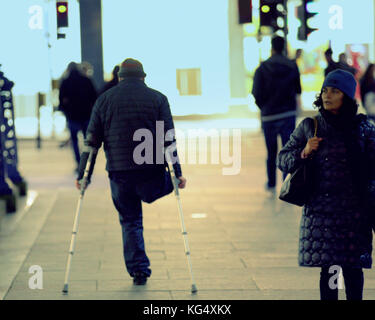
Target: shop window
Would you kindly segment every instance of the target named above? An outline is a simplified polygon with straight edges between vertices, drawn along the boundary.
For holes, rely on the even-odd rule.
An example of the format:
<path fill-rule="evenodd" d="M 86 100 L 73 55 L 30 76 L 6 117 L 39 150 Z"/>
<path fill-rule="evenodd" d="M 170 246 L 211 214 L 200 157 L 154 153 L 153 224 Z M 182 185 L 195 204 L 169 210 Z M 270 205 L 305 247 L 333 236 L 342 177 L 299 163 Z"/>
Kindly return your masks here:
<path fill-rule="evenodd" d="M 176 76 L 177 88 L 181 96 L 190 95 L 200 95 L 202 94 L 201 85 L 201 72 L 200 68 L 192 68 L 188 69 L 177 69 L 176 72 Z"/>

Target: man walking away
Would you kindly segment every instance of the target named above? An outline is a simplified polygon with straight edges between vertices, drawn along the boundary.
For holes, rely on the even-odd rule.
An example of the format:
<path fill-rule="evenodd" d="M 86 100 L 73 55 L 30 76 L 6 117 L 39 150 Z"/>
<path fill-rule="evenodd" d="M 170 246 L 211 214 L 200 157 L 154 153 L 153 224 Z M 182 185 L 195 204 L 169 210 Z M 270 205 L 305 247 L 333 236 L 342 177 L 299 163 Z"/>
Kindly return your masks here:
<path fill-rule="evenodd" d="M 328 48 L 325 52 L 325 57 L 327 64 L 327 66 L 325 70 L 324 71 L 324 75 L 327 76 L 327 74 L 339 68 L 339 64 L 333 60 L 332 56 L 333 52 L 331 48 Z"/>
<path fill-rule="evenodd" d="M 260 64 L 255 73 L 252 91 L 257 105 L 261 111 L 262 128 L 264 133 L 268 156 L 267 161 L 267 169 L 268 181 L 265 189 L 274 193 L 276 184 L 276 172 L 277 138 L 280 134 L 283 146 L 287 142 L 295 127 L 297 111 L 297 101 L 301 92 L 300 75 L 296 63 L 292 61 L 283 55 L 285 41 L 282 37 L 276 36 L 272 40 L 272 49 L 270 58 Z"/>
<path fill-rule="evenodd" d="M 78 167 L 80 160 L 80 153 L 78 143 L 78 132 L 81 130 L 85 138 L 88 124 L 93 106 L 97 97 L 97 94 L 93 84 L 89 78 L 80 72 L 77 63 L 71 62 L 67 67 L 68 76 L 62 82 L 60 88 L 59 97 L 60 105 L 59 109 L 65 114 L 70 132 L 72 141 L 74 154 L 77 166 Z"/>
<path fill-rule="evenodd" d="M 119 218 L 122 229 L 123 243 L 123 251 L 126 267 L 135 285 L 144 285 L 151 274 L 150 262 L 146 254 L 143 235 L 142 206 L 140 190 L 136 187 L 141 183 L 147 181 L 158 175 L 160 171 L 165 171 L 166 164 L 164 158 L 155 162 L 155 155 L 163 151 L 164 147 L 171 143 L 175 143 L 174 134 L 168 137 L 169 142 L 165 144 L 164 136 L 173 132 L 174 126 L 169 104 L 166 96 L 159 92 L 148 87 L 144 81 L 146 75 L 140 62 L 133 59 L 126 59 L 121 65 L 119 72 L 119 84 L 103 93 L 96 101 L 91 117 L 87 132 L 86 144 L 98 149 L 103 142 L 107 162 L 106 166 L 109 176 L 113 202 L 119 214 Z M 136 160 L 136 147 L 141 144 L 147 146 L 146 140 L 141 142 L 136 142 L 135 135 L 140 130 L 150 134 L 153 138 L 150 144 L 154 155 L 144 162 Z M 172 156 L 177 160 L 173 165 L 176 176 L 180 181 L 179 188 L 185 188 L 186 180 L 182 175 L 177 153 Z M 77 182 L 77 187 L 80 187 L 79 179 L 83 178 L 83 173 L 88 154 L 83 157 L 79 169 L 80 173 Z M 154 134 L 161 128 L 157 126 L 161 121 L 164 126 L 163 141 L 155 141 L 158 135 Z"/>
<path fill-rule="evenodd" d="M 347 61 L 347 57 L 345 53 L 341 53 L 339 56 L 339 60 L 338 65 L 340 69 L 350 72 L 354 76 L 356 76 L 357 70 L 353 67 L 349 65 Z"/>

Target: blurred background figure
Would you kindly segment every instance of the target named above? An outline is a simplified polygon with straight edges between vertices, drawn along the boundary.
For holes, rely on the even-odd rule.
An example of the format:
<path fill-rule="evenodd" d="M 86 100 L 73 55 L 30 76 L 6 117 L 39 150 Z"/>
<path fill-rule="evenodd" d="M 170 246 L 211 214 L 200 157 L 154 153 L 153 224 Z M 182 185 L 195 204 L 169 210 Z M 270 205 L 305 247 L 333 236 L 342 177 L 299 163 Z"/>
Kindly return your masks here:
<path fill-rule="evenodd" d="M 297 63 L 302 56 L 303 52 L 304 51 L 300 48 L 296 50 L 294 61 Z"/>
<path fill-rule="evenodd" d="M 345 53 L 341 53 L 339 56 L 339 60 L 338 65 L 339 68 L 349 72 L 353 74 L 355 76 L 357 72 L 357 70 L 353 67 L 349 65 L 347 61 L 347 57 Z"/>
<path fill-rule="evenodd" d="M 303 49 L 299 48 L 298 48 L 295 53 L 295 58 L 293 60 L 296 64 L 299 70 L 300 74 L 304 72 L 303 65 Z"/>
<path fill-rule="evenodd" d="M 104 93 L 104 92 L 113 87 L 117 85 L 119 81 L 118 74 L 120 68 L 117 64 L 112 71 L 112 79 L 110 81 L 106 82 L 102 89 L 101 88 L 100 94 Z"/>
<path fill-rule="evenodd" d="M 370 63 L 367 68 L 360 80 L 360 89 L 362 104 L 365 109 L 367 114 L 370 119 L 371 120 L 375 122 L 375 81 L 374 77 L 375 65 L 372 63 Z"/>
<path fill-rule="evenodd" d="M 84 75 L 89 78 L 93 78 L 92 77 L 94 73 L 94 69 L 92 65 L 88 62 L 87 61 L 83 61 L 79 66 L 79 68 L 83 75 Z"/>
<path fill-rule="evenodd" d="M 333 52 L 331 48 L 328 48 L 325 52 L 325 57 L 327 64 L 327 66 L 325 70 L 324 71 L 324 75 L 327 76 L 327 74 L 336 69 L 338 69 L 338 63 L 333 60 L 332 56 Z"/>
<path fill-rule="evenodd" d="M 85 137 L 92 109 L 97 97 L 97 93 L 91 80 L 79 70 L 78 66 L 75 62 L 71 62 L 67 68 L 67 77 L 62 82 L 60 87 L 59 98 L 60 104 L 59 109 L 65 114 L 70 132 L 73 149 L 76 162 L 76 167 L 78 167 L 80 160 L 80 153 L 78 143 L 78 133 L 81 131 Z"/>
<path fill-rule="evenodd" d="M 279 36 L 274 36 L 271 41 L 271 57 L 260 64 L 255 73 L 252 91 L 255 101 L 261 112 L 261 120 L 267 151 L 267 159 L 266 163 L 268 180 L 265 187 L 266 191 L 275 192 L 276 182 L 276 158 L 278 151 L 278 144 L 277 139 L 280 134 L 283 146 L 289 139 L 289 137 L 295 128 L 296 118 L 300 100 L 298 97 L 301 93 L 300 73 L 295 62 L 287 58 L 283 53 L 285 46 L 285 40 Z"/>

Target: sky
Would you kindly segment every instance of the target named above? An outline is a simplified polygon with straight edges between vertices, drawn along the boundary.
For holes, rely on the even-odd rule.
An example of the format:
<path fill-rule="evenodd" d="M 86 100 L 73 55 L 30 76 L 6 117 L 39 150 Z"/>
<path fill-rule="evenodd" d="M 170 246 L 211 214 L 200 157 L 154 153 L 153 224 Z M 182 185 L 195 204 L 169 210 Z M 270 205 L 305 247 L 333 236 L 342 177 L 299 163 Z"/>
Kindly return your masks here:
<path fill-rule="evenodd" d="M 229 95 L 228 47 L 227 0 L 136 0 L 102 0 L 103 42 L 105 75 L 109 75 L 114 65 L 129 57 L 141 59 L 147 74 L 147 84 L 164 92 L 176 103 L 182 103 L 176 88 L 176 69 L 191 68 L 200 68 L 202 76 L 202 99 L 221 102 Z M 39 91 L 48 91 L 50 84 L 50 78 L 59 78 L 70 61 L 80 62 L 79 6 L 76 0 L 69 0 L 69 26 L 66 39 L 56 40 L 56 25 L 55 2 L 46 0 L 0 0 L 0 20 L 1 40 L 0 61 L 2 69 L 11 80 L 15 81 L 14 94 L 32 95 Z M 373 59 L 374 25 L 374 12 L 372 0 L 353 1 L 349 0 L 319 0 L 314 7 L 320 12 L 314 19 L 320 30 L 312 33 L 307 43 L 296 41 L 297 21 L 291 15 L 289 40 L 293 47 L 301 47 L 307 50 L 328 39 L 332 41 L 334 51 L 343 51 L 344 43 L 371 43 L 371 55 Z M 265 57 L 269 54 L 269 45 L 266 40 L 259 44 L 253 39 L 247 42 L 246 60 L 248 64 L 255 68 L 259 60 L 259 49 Z M 195 104 L 195 97 L 187 97 L 183 109 Z M 49 40 L 51 48 L 47 46 L 47 31 L 50 35 Z M 258 1 L 253 0 L 255 11 Z M 192 107 L 192 112 L 200 112 Z M 338 6 L 340 15 L 337 19 Z"/>

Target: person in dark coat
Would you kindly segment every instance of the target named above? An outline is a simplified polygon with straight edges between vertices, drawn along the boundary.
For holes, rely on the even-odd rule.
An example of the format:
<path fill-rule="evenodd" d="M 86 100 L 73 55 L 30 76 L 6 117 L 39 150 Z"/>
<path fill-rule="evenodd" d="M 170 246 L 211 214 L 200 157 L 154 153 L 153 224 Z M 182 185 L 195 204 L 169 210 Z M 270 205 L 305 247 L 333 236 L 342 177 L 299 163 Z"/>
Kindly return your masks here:
<path fill-rule="evenodd" d="M 328 48 L 325 52 L 325 57 L 327 64 L 327 66 L 325 70 L 324 71 L 324 75 L 327 76 L 327 74 L 339 68 L 339 64 L 333 60 L 332 56 L 333 52 L 331 48 Z"/>
<path fill-rule="evenodd" d="M 78 167 L 80 160 L 80 152 L 78 144 L 78 132 L 82 132 L 85 138 L 86 136 L 86 132 L 93 106 L 97 97 L 97 93 L 91 80 L 80 72 L 77 63 L 71 62 L 68 66 L 67 70 L 68 76 L 61 82 L 59 93 L 59 98 L 60 104 L 59 108 L 65 115 L 68 123 L 68 127 L 70 131 L 74 154 L 77 165 Z"/>
<path fill-rule="evenodd" d="M 282 140 L 283 145 L 287 142 L 295 127 L 297 112 L 297 101 L 301 92 L 300 76 L 297 64 L 283 55 L 285 40 L 281 37 L 277 36 L 272 39 L 272 53 L 271 57 L 262 63 L 255 72 L 252 93 L 255 99 L 256 104 L 260 108 L 262 125 L 268 154 L 266 164 L 268 181 L 266 185 L 266 190 L 274 192 L 276 184 L 276 158 L 278 149 L 277 140 L 279 134 Z"/>
<path fill-rule="evenodd" d="M 100 94 L 101 94 L 118 84 L 119 80 L 118 78 L 118 74 L 120 67 L 116 65 L 112 71 L 112 79 L 104 84 L 103 88 L 101 89 Z"/>
<path fill-rule="evenodd" d="M 366 70 L 363 76 L 361 77 L 360 82 L 360 89 L 362 104 L 366 110 L 367 114 L 372 121 L 375 121 L 375 77 L 374 79 L 375 65 L 371 62 L 366 69 Z"/>
<path fill-rule="evenodd" d="M 331 283 L 335 267 L 342 268 L 345 284 L 347 300 L 362 300 L 364 281 L 362 268 L 372 268 L 372 230 L 374 210 L 369 207 L 369 187 L 375 180 L 375 128 L 364 114 L 357 115 L 358 105 L 355 100 L 356 81 L 352 74 L 343 70 L 335 70 L 327 75 L 320 94 L 314 104 L 319 110 L 317 117 L 318 128 L 316 137 L 314 137 L 314 120 L 308 117 L 300 123 L 278 155 L 277 165 L 283 172 L 290 173 L 303 163 L 308 162 L 313 173 L 311 193 L 303 209 L 300 227 L 299 250 L 299 265 L 306 267 L 320 267 L 320 294 L 322 300 L 338 300 L 338 287 Z"/>
<path fill-rule="evenodd" d="M 151 274 L 150 263 L 146 253 L 143 235 L 142 208 L 141 196 L 137 187 L 141 181 L 147 181 L 160 171 L 165 172 L 164 147 L 175 143 L 173 119 L 167 97 L 158 91 L 150 88 L 144 82 L 145 74 L 141 63 L 133 59 L 126 59 L 121 65 L 119 72 L 119 84 L 103 93 L 97 100 L 94 106 L 87 132 L 86 145 L 99 149 L 103 143 L 107 162 L 106 167 L 109 176 L 113 202 L 119 214 L 119 218 L 122 229 L 123 243 L 123 251 L 126 267 L 135 285 L 144 285 Z M 185 188 L 186 180 L 182 174 L 176 151 L 173 155 L 174 161 L 173 167 L 179 182 L 178 188 Z M 77 187 L 80 188 L 80 180 L 83 176 L 87 153 L 82 159 L 79 169 L 79 176 L 76 182 Z M 158 160 L 158 154 L 162 156 Z M 139 150 L 143 150 L 140 155 Z"/>
<path fill-rule="evenodd" d="M 357 70 L 353 67 L 349 65 L 347 61 L 347 57 L 345 53 L 341 53 L 339 56 L 339 58 L 338 67 L 343 70 L 347 71 L 353 74 L 353 76 L 356 76 Z"/>

